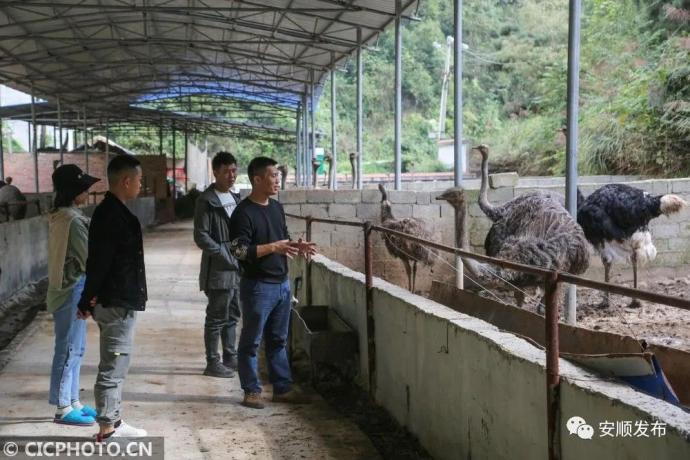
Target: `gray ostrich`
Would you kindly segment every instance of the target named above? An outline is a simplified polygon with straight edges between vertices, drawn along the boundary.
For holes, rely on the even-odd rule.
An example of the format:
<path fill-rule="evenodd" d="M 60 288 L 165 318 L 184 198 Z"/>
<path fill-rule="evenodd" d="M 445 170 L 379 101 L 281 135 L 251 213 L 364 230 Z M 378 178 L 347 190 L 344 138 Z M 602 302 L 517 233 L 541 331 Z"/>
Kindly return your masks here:
<path fill-rule="evenodd" d="M 333 189 L 335 185 L 335 179 L 334 175 L 336 171 L 333 164 L 333 157 L 330 153 L 324 156 L 324 160 L 328 165 L 327 175 L 326 183 L 328 188 Z"/>
<path fill-rule="evenodd" d="M 357 186 L 358 178 L 357 173 L 358 175 L 357 164 L 358 156 L 357 152 L 351 152 L 349 155 L 349 160 L 351 165 L 352 177 L 352 187 L 354 190 Z"/>
<path fill-rule="evenodd" d="M 480 207 L 493 223 L 486 237 L 484 246 L 487 255 L 509 261 L 577 274 L 585 272 L 589 265 L 589 255 L 588 244 L 583 231 L 576 221 L 567 211 L 562 204 L 563 198 L 557 194 L 536 192 L 519 196 L 500 206 L 493 206 L 488 199 L 488 148 L 482 145 L 476 148 L 482 155 L 482 178 L 479 201 Z M 520 288 L 535 287 L 540 288 L 543 281 L 540 277 L 517 271 L 488 266 L 469 259 L 463 259 L 469 271 L 483 283 L 494 285 L 500 284 L 501 278 L 517 288 L 515 295 L 518 305 L 522 307 L 524 295 Z M 459 187 L 447 191 L 437 198 L 447 201 L 458 209 L 464 208 L 465 204 L 464 191 Z M 465 228 L 464 211 L 455 214 L 464 222 L 458 222 L 459 228 Z"/>
<path fill-rule="evenodd" d="M 287 184 L 286 184 L 288 173 L 288 169 L 287 165 L 280 165 L 276 168 L 280 171 L 281 175 L 281 190 L 285 190 Z"/>
<path fill-rule="evenodd" d="M 319 162 L 316 158 L 312 158 L 311 162 L 312 166 L 312 184 L 313 188 L 316 188 L 318 178 L 317 173 L 320 166 Z"/>
<path fill-rule="evenodd" d="M 386 234 L 383 238 L 386 247 L 389 253 L 403 262 L 408 279 L 408 288 L 411 292 L 415 292 L 415 285 L 418 262 L 430 267 L 434 264 L 433 256 L 436 251 L 421 244 L 395 235 Z M 396 219 L 392 213 L 391 204 L 388 200 L 387 193 L 382 183 L 378 185 L 382 196 L 381 205 L 381 226 L 390 229 L 405 233 L 430 241 L 434 240 L 432 234 L 422 220 L 414 218 L 408 218 Z"/>

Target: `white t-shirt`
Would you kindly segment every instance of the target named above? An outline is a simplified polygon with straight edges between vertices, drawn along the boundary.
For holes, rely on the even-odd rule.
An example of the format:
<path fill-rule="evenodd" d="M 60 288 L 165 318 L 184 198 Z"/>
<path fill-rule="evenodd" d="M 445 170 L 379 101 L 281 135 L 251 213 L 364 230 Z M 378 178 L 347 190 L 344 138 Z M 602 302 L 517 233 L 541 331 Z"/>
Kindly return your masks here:
<path fill-rule="evenodd" d="M 220 192 L 215 188 L 214 191 L 218 197 L 228 216 L 230 218 L 237 205 L 234 197 L 229 191 L 224 193 Z"/>

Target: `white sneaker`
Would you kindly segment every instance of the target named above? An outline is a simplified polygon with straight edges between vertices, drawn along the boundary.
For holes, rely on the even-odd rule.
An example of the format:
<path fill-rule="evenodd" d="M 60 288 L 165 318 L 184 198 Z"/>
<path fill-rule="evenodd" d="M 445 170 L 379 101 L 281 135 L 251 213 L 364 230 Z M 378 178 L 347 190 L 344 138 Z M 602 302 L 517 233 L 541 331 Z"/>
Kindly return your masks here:
<path fill-rule="evenodd" d="M 134 437 L 143 437 L 147 436 L 147 431 L 143 429 L 133 427 L 127 424 L 121 420 L 119 426 L 115 430 L 111 437 L 127 437 L 125 438 Z"/>

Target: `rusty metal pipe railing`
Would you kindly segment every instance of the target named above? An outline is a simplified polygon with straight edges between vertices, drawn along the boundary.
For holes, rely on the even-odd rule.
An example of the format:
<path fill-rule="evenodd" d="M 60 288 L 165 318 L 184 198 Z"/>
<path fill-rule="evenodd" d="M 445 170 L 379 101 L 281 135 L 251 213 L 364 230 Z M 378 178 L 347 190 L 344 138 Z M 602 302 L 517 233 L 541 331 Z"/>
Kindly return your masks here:
<path fill-rule="evenodd" d="M 367 348 L 368 367 L 369 389 L 370 395 L 375 396 L 376 386 L 376 353 L 375 330 L 375 324 L 373 298 L 373 255 L 372 226 L 368 221 L 364 228 L 365 268 L 366 304 Z"/>
<path fill-rule="evenodd" d="M 3 208 L 6 217 L 8 222 L 14 220 L 10 214 L 10 207 L 19 206 L 27 206 L 27 210 L 29 205 L 35 205 L 37 210 L 37 214 L 40 215 L 42 214 L 42 210 L 41 206 L 40 199 L 32 199 L 34 200 L 19 201 L 7 202 L 0 204 Z"/>
<path fill-rule="evenodd" d="M 365 280 L 367 296 L 367 340 L 369 356 L 369 369 L 370 391 L 373 396 L 375 389 L 375 325 L 373 313 L 373 282 L 372 241 L 371 236 L 374 231 L 397 236 L 444 252 L 495 265 L 500 267 L 536 275 L 544 278 L 546 312 L 545 318 L 547 404 L 548 458 L 560 458 L 560 436 L 558 428 L 558 420 L 560 385 L 559 360 L 559 313 L 558 302 L 560 291 L 560 283 L 563 282 L 666 305 L 690 311 L 690 300 L 672 297 L 665 295 L 588 279 L 554 270 L 521 264 L 469 252 L 465 250 L 422 239 L 409 234 L 374 225 L 369 222 L 348 221 L 324 218 L 315 218 L 288 214 L 289 217 L 308 221 L 308 239 L 311 238 L 311 223 L 324 223 L 359 227 L 363 228 L 365 236 Z"/>
<path fill-rule="evenodd" d="M 306 267 L 306 295 L 307 305 L 313 305 L 313 296 L 312 273 L 312 263 L 310 259 L 308 259 Z M 307 216 L 306 223 L 306 240 L 311 243 L 312 240 L 312 218 Z"/>
<path fill-rule="evenodd" d="M 560 290 L 557 271 L 545 279 L 545 327 L 546 361 L 547 401 L 548 453 L 548 459 L 555 459 L 560 458 L 558 423 L 558 415 L 560 390 L 559 359 L 559 309 L 558 302 Z"/>
<path fill-rule="evenodd" d="M 658 303 L 690 311 L 690 300 L 673 297 L 666 295 L 589 279 L 567 273 L 508 261 L 466 251 L 462 249 L 441 244 L 419 238 L 412 235 L 378 226 L 372 224 L 372 230 L 397 236 L 452 254 L 495 265 L 500 267 L 523 272 L 546 278 L 556 274 L 559 282 L 565 282 L 602 291 L 608 291 L 612 293 L 624 296 L 637 298 L 651 302 Z M 341 221 L 336 219 L 318 218 L 311 218 L 311 222 L 326 223 L 340 225 L 354 226 L 364 228 L 366 223 L 356 221 Z M 305 220 L 306 217 L 287 213 L 288 217 Z"/>
<path fill-rule="evenodd" d="M 309 216 L 303 216 L 290 213 L 285 213 L 286 217 L 293 218 L 301 220 L 305 220 L 310 219 L 314 223 L 327 223 L 348 226 L 353 226 L 357 227 L 364 228 L 366 224 L 365 222 L 357 221 L 353 221 L 341 220 L 325 218 L 320 218 Z"/>

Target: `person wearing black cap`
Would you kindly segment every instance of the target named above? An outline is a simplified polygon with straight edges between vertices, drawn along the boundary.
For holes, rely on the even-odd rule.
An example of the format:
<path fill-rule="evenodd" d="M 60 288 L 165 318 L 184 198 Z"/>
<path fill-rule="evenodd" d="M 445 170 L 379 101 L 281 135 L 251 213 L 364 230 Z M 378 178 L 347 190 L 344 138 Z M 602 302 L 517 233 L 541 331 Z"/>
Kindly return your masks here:
<path fill-rule="evenodd" d="M 55 194 L 53 209 L 49 216 L 48 262 L 49 274 L 49 283 L 46 302 L 48 311 L 54 316 L 55 344 L 50 383 L 49 403 L 57 407 L 54 422 L 68 425 L 85 426 L 94 424 L 96 413 L 94 408 L 80 403 L 79 391 L 80 387 L 80 368 L 86 341 L 86 322 L 77 318 L 77 304 L 83 291 L 87 253 L 89 220 L 78 207 L 88 202 L 88 190 L 98 179 L 83 173 L 77 165 L 68 164 L 59 167 L 54 171 L 52 178 Z"/>

